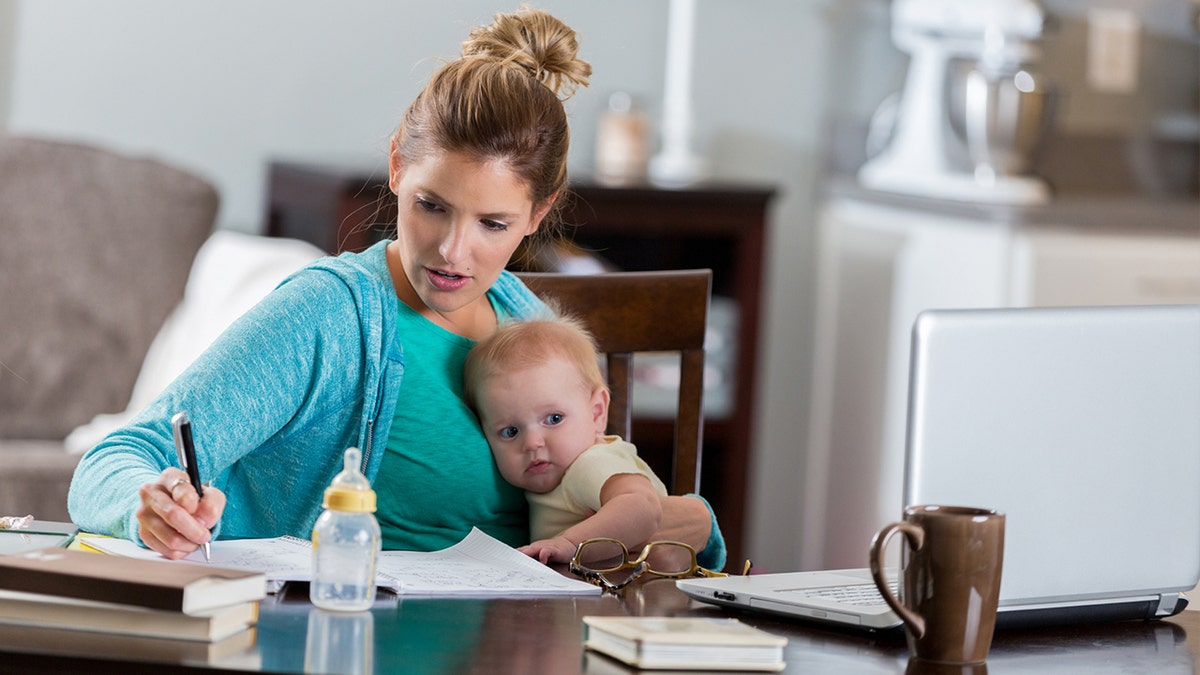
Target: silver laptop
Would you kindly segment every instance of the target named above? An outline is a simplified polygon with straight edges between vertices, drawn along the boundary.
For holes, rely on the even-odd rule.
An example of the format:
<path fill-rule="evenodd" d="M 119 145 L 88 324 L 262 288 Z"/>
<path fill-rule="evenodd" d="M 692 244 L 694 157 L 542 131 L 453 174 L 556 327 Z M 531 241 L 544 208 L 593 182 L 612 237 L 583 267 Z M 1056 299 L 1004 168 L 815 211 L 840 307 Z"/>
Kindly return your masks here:
<path fill-rule="evenodd" d="M 926 311 L 916 319 L 912 340 L 904 504 L 936 503 L 994 508 L 1007 514 L 1005 551 L 998 623 L 999 628 L 1169 616 L 1186 607 L 1184 593 L 1200 580 L 1200 305 L 1177 306 L 1048 308 Z M 678 580 L 677 586 L 691 597 L 710 603 L 871 629 L 897 629 L 900 621 L 879 599 L 866 569 Z M 864 566 L 870 542 L 863 541 Z"/>

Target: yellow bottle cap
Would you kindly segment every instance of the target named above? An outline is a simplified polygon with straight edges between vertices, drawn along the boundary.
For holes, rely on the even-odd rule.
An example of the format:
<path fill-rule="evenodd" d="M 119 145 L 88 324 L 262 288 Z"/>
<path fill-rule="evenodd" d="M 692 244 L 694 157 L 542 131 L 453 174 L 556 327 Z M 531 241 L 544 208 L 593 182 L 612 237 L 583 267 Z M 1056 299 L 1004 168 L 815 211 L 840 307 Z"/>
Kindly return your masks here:
<path fill-rule="evenodd" d="M 336 475 L 324 493 L 323 506 L 329 509 L 352 512 L 374 512 L 376 508 L 376 496 L 365 476 L 358 470 L 361 454 L 357 448 L 352 447 L 345 450 L 343 471 Z"/>
<path fill-rule="evenodd" d="M 357 512 L 376 512 L 376 496 L 374 490 L 348 490 L 331 486 L 324 491 L 324 507 L 340 511 Z"/>

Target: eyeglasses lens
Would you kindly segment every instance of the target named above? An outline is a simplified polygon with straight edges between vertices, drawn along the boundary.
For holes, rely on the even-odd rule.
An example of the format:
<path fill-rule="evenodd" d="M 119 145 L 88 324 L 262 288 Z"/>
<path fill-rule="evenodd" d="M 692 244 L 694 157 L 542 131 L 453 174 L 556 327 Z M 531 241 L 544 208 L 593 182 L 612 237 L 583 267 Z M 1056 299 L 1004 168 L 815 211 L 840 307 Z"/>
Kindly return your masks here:
<path fill-rule="evenodd" d="M 618 541 L 600 540 L 592 540 L 584 543 L 577 553 L 577 558 L 582 566 L 603 573 L 614 572 L 624 568 L 627 560 L 627 551 Z"/>
<path fill-rule="evenodd" d="M 695 559 L 694 554 L 691 549 L 685 546 L 671 542 L 657 542 L 651 548 L 646 559 L 650 572 L 662 575 L 680 575 L 689 573 L 694 569 Z"/>

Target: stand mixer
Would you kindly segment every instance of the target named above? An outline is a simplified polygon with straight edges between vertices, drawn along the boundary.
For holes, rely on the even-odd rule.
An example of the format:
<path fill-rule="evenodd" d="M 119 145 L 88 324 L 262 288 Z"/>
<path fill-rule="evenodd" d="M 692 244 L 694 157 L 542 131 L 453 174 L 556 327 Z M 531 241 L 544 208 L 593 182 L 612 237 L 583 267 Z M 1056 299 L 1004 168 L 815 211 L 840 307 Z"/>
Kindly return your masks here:
<path fill-rule="evenodd" d="M 1046 24 L 1043 9 L 1036 0 L 894 0 L 892 7 L 892 40 L 912 57 L 887 146 L 859 170 L 859 182 L 867 188 L 931 198 L 998 204 L 1039 204 L 1048 201 L 1051 191 L 1042 179 L 1023 174 L 1048 125 L 1047 90 L 1037 75 L 1026 68 L 1041 56 L 1037 43 Z M 952 66 L 962 62 L 974 67 L 964 74 Z"/>

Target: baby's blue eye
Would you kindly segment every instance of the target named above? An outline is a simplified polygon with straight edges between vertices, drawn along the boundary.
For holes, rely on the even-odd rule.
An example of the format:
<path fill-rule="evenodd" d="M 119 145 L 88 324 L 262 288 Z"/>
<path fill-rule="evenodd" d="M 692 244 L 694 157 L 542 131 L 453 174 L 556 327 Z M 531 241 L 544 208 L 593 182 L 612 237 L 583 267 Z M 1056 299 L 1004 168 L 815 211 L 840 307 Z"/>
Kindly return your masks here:
<path fill-rule="evenodd" d="M 560 424 L 563 420 L 564 416 L 560 413 L 553 413 L 548 415 L 545 419 L 545 421 L 548 425 L 552 426 Z"/>
<path fill-rule="evenodd" d="M 504 428 L 499 431 L 499 436 L 504 439 L 510 439 L 515 438 L 518 432 L 517 428 L 514 426 L 510 426 Z"/>

